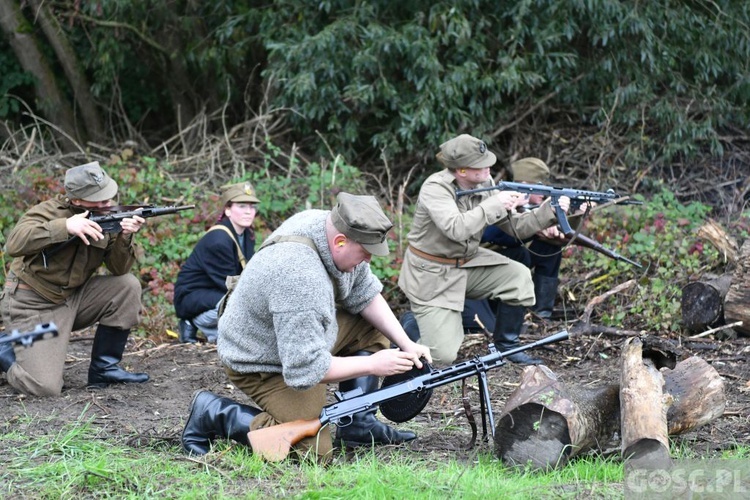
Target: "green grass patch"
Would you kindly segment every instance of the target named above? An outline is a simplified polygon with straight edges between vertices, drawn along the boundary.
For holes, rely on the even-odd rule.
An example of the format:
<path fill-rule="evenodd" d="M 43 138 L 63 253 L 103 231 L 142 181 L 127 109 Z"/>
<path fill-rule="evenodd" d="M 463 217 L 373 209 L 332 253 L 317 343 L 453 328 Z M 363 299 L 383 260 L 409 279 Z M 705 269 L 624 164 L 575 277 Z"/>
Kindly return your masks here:
<path fill-rule="evenodd" d="M 206 457 L 190 458 L 183 455 L 175 442 L 166 447 L 132 447 L 127 444 L 127 438 L 111 436 L 91 420 L 79 419 L 54 432 L 30 438 L 22 432 L 10 430 L 0 437 L 5 463 L 0 473 L 0 494 L 7 498 L 290 498 L 487 498 L 526 498 L 533 496 L 573 497 L 582 493 L 617 497 L 623 469 L 619 463 L 598 459 L 579 460 L 559 471 L 544 474 L 508 469 L 489 454 L 479 454 L 469 463 L 428 453 L 422 454 L 400 450 L 390 452 L 363 450 L 352 457 L 338 456 L 333 463 L 325 466 L 307 461 L 297 462 L 267 463 L 250 453 L 248 449 L 229 442 L 222 442 Z M 14 422 L 14 426 L 41 425 L 38 420 L 30 417 L 28 422 Z"/>
<path fill-rule="evenodd" d="M 398 449 L 361 450 L 352 456 L 338 455 L 331 464 L 324 466 L 308 461 L 265 462 L 240 445 L 222 440 L 207 456 L 190 458 L 182 454 L 176 441 L 164 446 L 131 447 L 127 443 L 128 437 L 113 437 L 91 420 L 80 418 L 57 431 L 31 438 L 11 428 L 0 437 L 0 445 L 5 463 L 0 472 L 0 495 L 6 498 L 231 498 L 293 498 L 316 499 L 352 498 L 370 499 L 413 498 L 423 499 L 444 498 L 478 499 L 493 498 L 523 499 L 534 498 L 622 498 L 623 465 L 618 458 L 584 457 L 573 460 L 560 470 L 543 473 L 520 468 L 507 468 L 487 451 L 476 454 L 468 460 L 458 460 L 448 455 L 433 452 L 421 453 Z M 721 456 L 726 459 L 746 458 L 750 455 L 748 447 L 739 446 Z M 675 459 L 688 458 L 685 450 L 676 444 L 673 454 Z M 41 425 L 39 419 L 30 417 L 27 422 L 14 422 L 12 426 Z"/>

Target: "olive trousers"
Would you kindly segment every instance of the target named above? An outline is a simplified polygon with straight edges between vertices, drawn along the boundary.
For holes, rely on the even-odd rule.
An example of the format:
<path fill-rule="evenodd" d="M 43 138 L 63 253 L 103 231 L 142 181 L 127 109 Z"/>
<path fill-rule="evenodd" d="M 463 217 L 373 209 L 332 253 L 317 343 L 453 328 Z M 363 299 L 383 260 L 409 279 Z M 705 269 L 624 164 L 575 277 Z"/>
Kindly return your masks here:
<path fill-rule="evenodd" d="M 470 299 L 496 299 L 511 305 L 531 306 L 535 304 L 534 286 L 530 271 L 526 266 L 518 262 L 511 261 L 504 265 L 465 268 L 467 274 L 466 297 Z M 422 305 L 411 302 L 411 309 L 417 321 L 421 338 L 420 343 L 429 347 L 434 364 L 438 366 L 452 364 L 455 360 L 464 337 L 462 312 L 445 308 L 428 305 Z"/>
<path fill-rule="evenodd" d="M 61 304 L 53 304 L 32 290 L 21 288 L 17 278 L 10 276 L 1 294 L 0 307 L 6 330 L 32 331 L 37 324 L 56 323 L 59 336 L 38 341 L 28 348 L 16 348 L 16 362 L 6 374 L 9 385 L 24 393 L 39 396 L 56 396 L 61 394 L 63 385 L 63 374 L 68 344 L 71 332 L 91 326 L 98 322 L 106 326 L 119 329 L 130 329 L 138 324 L 140 318 L 141 300 L 141 285 L 132 273 L 120 276 L 93 276 Z"/>
<path fill-rule="evenodd" d="M 285 384 L 282 373 L 238 373 L 225 366 L 225 370 L 231 382 L 253 400 L 263 411 L 253 419 L 250 428 L 254 430 L 300 419 L 311 420 L 319 417 L 327 398 L 327 384 L 321 384 L 304 391 L 295 390 Z M 390 347 L 390 341 L 360 315 L 355 315 L 339 310 L 336 317 L 338 325 L 338 337 L 331 354 L 335 356 L 348 356 L 360 351 L 376 352 Z M 298 455 L 304 456 L 309 453 L 314 453 L 321 459 L 325 460 L 330 454 L 333 448 L 332 443 L 331 430 L 323 427 L 316 437 L 302 439 L 294 448 Z"/>

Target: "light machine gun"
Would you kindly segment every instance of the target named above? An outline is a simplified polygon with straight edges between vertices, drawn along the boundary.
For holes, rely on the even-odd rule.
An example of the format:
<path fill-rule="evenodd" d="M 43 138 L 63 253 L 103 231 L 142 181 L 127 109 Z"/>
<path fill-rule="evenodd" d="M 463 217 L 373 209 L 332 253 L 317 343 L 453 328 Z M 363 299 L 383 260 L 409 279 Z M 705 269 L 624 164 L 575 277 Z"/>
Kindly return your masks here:
<path fill-rule="evenodd" d="M 476 375 L 479 381 L 483 428 L 486 436 L 487 418 L 493 435 L 495 427 L 491 405 L 487 377 L 487 371 L 505 364 L 505 358 L 517 353 L 563 340 L 568 338 L 568 331 L 562 331 L 538 341 L 499 353 L 491 343 L 490 354 L 481 357 L 477 356 L 469 360 L 441 369 L 433 369 L 425 362 L 422 370 L 415 369 L 399 376 L 386 377 L 380 389 L 366 394 L 360 388 L 342 393 L 337 391 L 335 395 L 337 401 L 323 408 L 318 419 L 308 420 L 298 420 L 256 430 L 250 431 L 248 437 L 253 452 L 270 461 L 278 461 L 286 458 L 292 446 L 307 437 L 314 437 L 323 426 L 330 424 L 345 426 L 351 424 L 355 414 L 379 407 L 384 416 L 396 422 L 403 422 L 415 416 L 425 407 L 434 388 Z"/>
<path fill-rule="evenodd" d="M 21 345 L 25 347 L 29 347 L 36 341 L 56 337 L 58 334 L 58 329 L 54 323 L 38 324 L 33 331 L 27 332 L 20 332 L 17 330 L 13 330 L 10 334 L 0 335 L 0 344 L 10 343 L 16 345 Z"/>

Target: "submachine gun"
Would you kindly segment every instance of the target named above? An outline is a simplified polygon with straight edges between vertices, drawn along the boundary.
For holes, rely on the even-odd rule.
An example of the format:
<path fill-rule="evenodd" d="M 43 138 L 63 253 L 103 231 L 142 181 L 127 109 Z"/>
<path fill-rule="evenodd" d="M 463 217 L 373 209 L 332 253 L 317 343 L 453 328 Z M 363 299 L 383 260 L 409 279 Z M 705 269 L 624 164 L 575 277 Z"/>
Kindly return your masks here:
<path fill-rule="evenodd" d="M 575 234 L 568 221 L 565 213 L 559 205 L 559 198 L 568 197 L 571 201 L 571 208 L 576 209 L 584 203 L 611 203 L 621 205 L 640 205 L 642 202 L 619 196 L 611 189 L 605 192 L 590 191 L 565 188 L 559 188 L 538 184 L 528 184 L 502 181 L 493 186 L 468 190 L 460 190 L 455 193 L 457 197 L 493 190 L 512 191 L 529 194 L 542 195 L 551 199 L 551 203 L 562 231 L 566 236 Z"/>
<path fill-rule="evenodd" d="M 58 336 L 58 329 L 54 323 L 46 323 L 44 324 L 38 324 L 33 331 L 25 332 L 19 332 L 18 330 L 14 330 L 9 334 L 0 336 L 0 344 L 10 343 L 14 345 L 21 345 L 25 347 L 30 347 L 35 341 L 42 340 Z"/>
<path fill-rule="evenodd" d="M 386 418 L 395 422 L 404 422 L 418 415 L 429 401 L 433 388 L 441 386 L 476 375 L 479 381 L 483 428 L 486 437 L 488 422 L 493 436 L 495 428 L 487 379 L 487 371 L 505 364 L 505 358 L 520 352 L 567 339 L 569 332 L 563 331 L 532 343 L 502 352 L 497 351 L 493 343 L 489 345 L 489 354 L 471 359 L 442 369 L 433 369 L 425 362 L 421 370 L 414 368 L 409 372 L 391 377 L 386 377 L 380 389 L 366 394 L 359 388 L 344 393 L 337 391 L 335 395 L 337 401 L 323 408 L 319 418 L 311 420 L 298 420 L 251 431 L 247 433 L 253 453 L 269 461 L 279 461 L 287 457 L 292 446 L 307 437 L 315 436 L 322 427 L 329 424 L 345 427 L 351 423 L 355 414 L 377 407 Z"/>
<path fill-rule="evenodd" d="M 468 190 L 459 190 L 455 193 L 457 197 L 495 190 L 506 191 L 512 191 L 549 197 L 561 230 L 566 238 L 565 244 L 572 242 L 599 252 L 613 259 L 626 262 L 641 269 L 642 265 L 624 257 L 612 250 L 608 249 L 592 239 L 588 238 L 573 230 L 567 218 L 566 214 L 559 205 L 559 199 L 564 196 L 571 199 L 571 208 L 577 209 L 584 203 L 613 205 L 643 205 L 642 201 L 632 200 L 628 196 L 621 197 L 611 189 L 605 192 L 590 191 L 565 188 L 559 188 L 538 184 L 529 184 L 503 181 L 493 186 Z"/>
<path fill-rule="evenodd" d="M 145 219 L 147 218 L 173 214 L 181 211 L 194 209 L 196 205 L 172 206 L 162 206 L 147 205 L 145 206 L 138 206 L 131 210 L 121 210 L 127 208 L 132 208 L 134 207 L 112 207 L 111 209 L 102 211 L 93 211 L 88 218 L 99 225 L 104 233 L 117 233 L 122 231 L 121 221 L 126 218 L 131 218 L 134 216 L 139 216 Z"/>

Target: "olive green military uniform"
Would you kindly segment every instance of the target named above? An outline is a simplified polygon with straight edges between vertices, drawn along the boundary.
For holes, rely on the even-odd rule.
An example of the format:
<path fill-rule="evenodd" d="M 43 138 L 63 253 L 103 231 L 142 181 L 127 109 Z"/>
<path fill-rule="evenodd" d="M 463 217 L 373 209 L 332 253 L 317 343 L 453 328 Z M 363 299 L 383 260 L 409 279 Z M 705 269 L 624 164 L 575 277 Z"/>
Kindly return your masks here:
<path fill-rule="evenodd" d="M 66 219 L 82 211 L 71 205 L 67 197 L 61 196 L 41 203 L 27 212 L 9 235 L 6 248 L 8 255 L 14 257 L 2 295 L 1 312 L 7 330 L 31 331 L 36 324 L 54 322 L 58 328 L 59 335 L 52 339 L 35 342 L 30 348 L 16 350 L 16 362 L 7 373 L 8 383 L 22 392 L 37 395 L 59 395 L 62 389 L 64 365 L 70 333 L 98 322 L 118 329 L 129 329 L 139 322 L 141 286 L 137 278 L 128 273 L 136 258 L 136 248 L 131 235 L 104 233 L 104 239 L 85 245 L 79 238 L 55 252 L 51 250 L 71 238 L 66 229 Z M 112 276 L 92 276 L 103 263 Z"/>
<path fill-rule="evenodd" d="M 408 235 L 409 247 L 405 255 L 398 284 L 409 300 L 421 334 L 420 342 L 430 347 L 434 363 L 453 363 L 463 339 L 462 314 L 465 298 L 480 299 L 485 298 L 498 299 L 510 305 L 532 306 L 535 302 L 533 282 L 528 268 L 502 255 L 479 246 L 484 227 L 494 224 L 509 233 L 524 239 L 553 224 L 557 220 L 548 201 L 537 209 L 522 214 L 508 213 L 493 190 L 459 197 L 455 194 L 459 188 L 454 175 L 448 168 L 432 175 L 422 184 L 412 226 Z M 494 164 L 494 155 L 483 149 L 480 154 L 491 157 L 491 164 L 480 157 L 477 169 Z M 478 187 L 491 186 L 490 181 Z M 475 138 L 469 140 L 483 144 Z"/>

